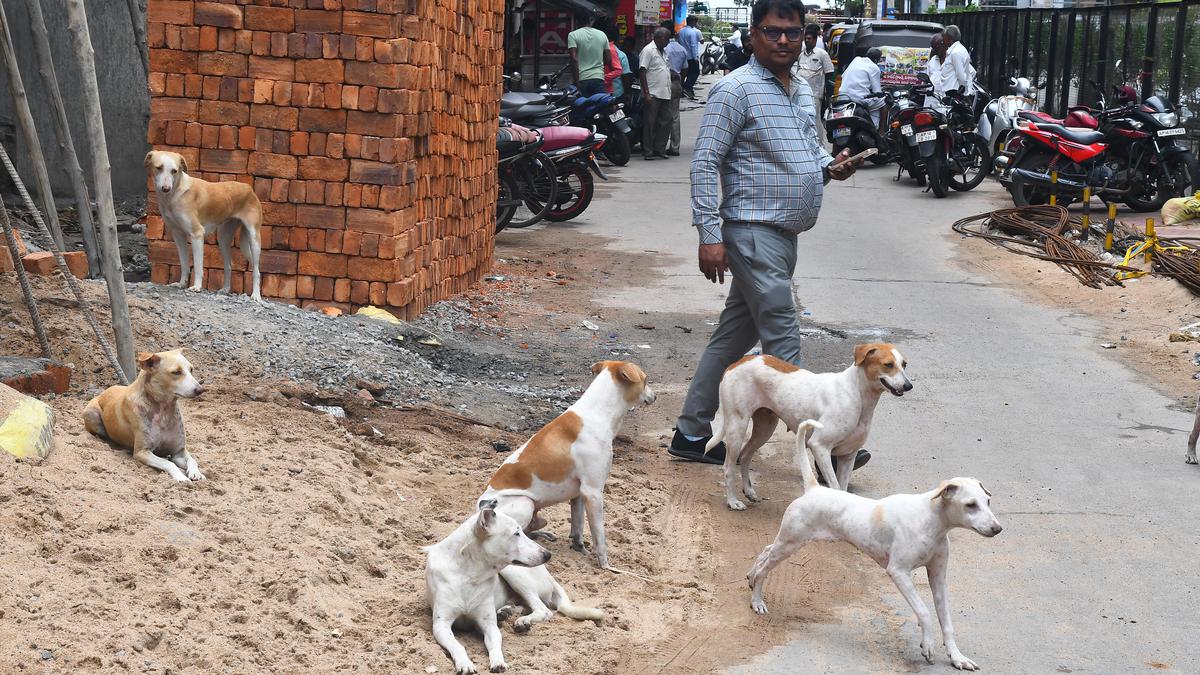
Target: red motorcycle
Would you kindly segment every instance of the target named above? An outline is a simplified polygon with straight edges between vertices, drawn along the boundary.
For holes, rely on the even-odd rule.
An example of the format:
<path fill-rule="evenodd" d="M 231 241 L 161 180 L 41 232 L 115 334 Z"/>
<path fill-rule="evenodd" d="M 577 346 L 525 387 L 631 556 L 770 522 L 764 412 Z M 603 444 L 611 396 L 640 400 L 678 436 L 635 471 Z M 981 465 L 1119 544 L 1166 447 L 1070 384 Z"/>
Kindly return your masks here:
<path fill-rule="evenodd" d="M 1139 105 L 1131 88 L 1121 86 L 1117 91 L 1121 107 L 1110 110 L 1091 111 L 1085 108 L 1074 108 L 1068 119 L 1058 120 L 1036 113 L 1021 113 L 1021 125 L 1014 130 L 1006 151 L 1011 160 L 1007 174 L 1009 190 L 1017 206 L 1046 203 L 1052 193 L 1056 195 L 1058 203 L 1065 206 L 1080 198 L 1084 187 L 1091 187 L 1094 194 L 1107 201 L 1123 201 L 1136 211 L 1157 211 L 1169 198 L 1190 194 L 1200 178 L 1196 160 L 1187 148 L 1175 140 L 1184 133 L 1176 112 L 1169 110 L 1161 98 L 1155 95 Z"/>

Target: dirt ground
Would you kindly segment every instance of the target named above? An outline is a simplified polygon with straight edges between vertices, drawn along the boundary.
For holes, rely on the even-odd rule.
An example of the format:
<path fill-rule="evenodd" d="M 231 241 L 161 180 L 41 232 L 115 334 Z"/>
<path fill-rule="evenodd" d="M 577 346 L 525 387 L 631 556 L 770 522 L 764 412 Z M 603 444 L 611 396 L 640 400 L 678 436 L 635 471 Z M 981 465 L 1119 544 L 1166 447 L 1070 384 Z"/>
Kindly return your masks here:
<path fill-rule="evenodd" d="M 279 306 L 260 309 L 243 298 L 130 284 L 130 304 L 138 346 L 155 350 L 184 345 L 209 393 L 183 405 L 191 449 L 209 480 L 181 487 L 81 429 L 80 410 L 114 378 L 67 293 L 56 280 L 35 280 L 38 298 L 58 357 L 76 366 L 71 393 L 46 399 L 58 413 L 59 448 L 43 463 L 0 458 L 0 632 L 0 671 L 293 672 L 452 672 L 450 662 L 430 636 L 420 546 L 436 542 L 466 517 L 507 447 L 515 447 L 577 396 L 590 379 L 589 364 L 604 357 L 637 359 L 660 383 L 689 368 L 707 333 L 694 316 L 601 313 L 589 305 L 597 283 L 643 284 L 654 267 L 636 256 L 614 255 L 583 235 L 565 231 L 553 238 L 522 237 L 502 243 L 494 281 L 432 309 L 416 324 L 397 326 L 356 318 L 332 318 Z M 505 654 L 514 673 L 706 672 L 783 639 L 788 623 L 814 618 L 813 591 L 847 579 L 839 564 L 806 571 L 801 564 L 830 550 L 816 547 L 780 572 L 774 586 L 793 600 L 768 620 L 756 618 L 744 601 L 744 579 L 717 564 L 731 556 L 741 570 L 769 537 L 787 500 L 773 501 L 749 545 L 745 524 L 711 508 L 718 490 L 715 467 L 681 466 L 665 459 L 666 411 L 634 411 L 618 441 L 606 505 L 612 563 L 637 575 L 613 575 L 569 548 L 564 537 L 552 545 L 551 571 L 580 604 L 602 607 L 608 616 L 600 626 L 557 618 L 522 636 L 505 627 Z M 36 344 L 12 274 L 0 280 L 0 353 L 36 355 Z M 782 494 L 796 478 L 785 473 L 764 479 L 764 494 Z M 549 509 L 550 530 L 566 534 L 567 507 Z M 339 421 L 307 404 L 343 405 L 349 418 Z M 463 640 L 477 663 L 486 662 L 480 638 L 467 635 Z M 361 383 L 383 390 L 369 408 L 355 392 Z M 102 283 L 84 284 L 91 301 L 103 303 Z M 729 631 L 753 621 L 755 631 Z M 607 270 L 596 280 L 587 270 Z"/>

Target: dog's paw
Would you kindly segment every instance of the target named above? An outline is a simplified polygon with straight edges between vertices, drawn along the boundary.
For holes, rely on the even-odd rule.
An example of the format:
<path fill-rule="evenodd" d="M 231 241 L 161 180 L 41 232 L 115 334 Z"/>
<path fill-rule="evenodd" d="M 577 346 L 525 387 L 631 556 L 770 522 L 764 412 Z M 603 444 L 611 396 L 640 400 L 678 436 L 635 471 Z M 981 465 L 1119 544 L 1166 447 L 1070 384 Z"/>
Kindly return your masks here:
<path fill-rule="evenodd" d="M 189 470 L 186 477 L 192 481 L 201 481 L 206 479 L 205 475 L 197 468 Z"/>
<path fill-rule="evenodd" d="M 473 663 L 467 662 L 455 665 L 455 669 L 456 675 L 474 675 L 478 672 Z"/>
<path fill-rule="evenodd" d="M 922 640 L 920 647 L 921 653 L 928 663 L 933 663 L 934 647 L 934 641 L 927 638 Z"/>
<path fill-rule="evenodd" d="M 744 495 L 749 502 L 756 503 L 762 502 L 767 500 L 767 498 L 760 495 L 751 489 L 744 491 Z"/>
<path fill-rule="evenodd" d="M 1194 464 L 1192 465 L 1198 464 L 1197 456 L 1194 454 L 1188 454 L 1185 458 L 1185 462 L 1188 464 Z"/>
<path fill-rule="evenodd" d="M 514 631 L 519 634 L 523 634 L 529 632 L 533 624 L 532 620 L 530 616 L 525 616 L 516 620 L 513 625 Z"/>
<path fill-rule="evenodd" d="M 950 659 L 955 668 L 961 670 L 976 671 L 980 669 L 977 664 L 959 652 L 958 654 L 950 654 Z"/>
<path fill-rule="evenodd" d="M 742 501 L 735 499 L 727 500 L 727 504 L 730 509 L 734 511 L 743 511 L 746 509 L 746 505 Z"/>
<path fill-rule="evenodd" d="M 265 306 L 265 302 L 260 294 L 254 294 L 250 296 L 253 301 Z"/>
<path fill-rule="evenodd" d="M 186 280 L 181 280 L 181 281 L 170 284 L 171 287 L 180 288 L 180 289 L 187 288 L 189 284 Z"/>
<path fill-rule="evenodd" d="M 587 548 L 584 543 L 582 539 L 577 540 L 573 539 L 571 541 L 570 548 L 578 552 L 583 553 L 587 551 Z"/>
<path fill-rule="evenodd" d="M 494 673 L 505 672 L 507 669 L 507 665 L 505 661 L 501 657 L 501 659 L 490 661 L 490 672 Z"/>
<path fill-rule="evenodd" d="M 200 292 L 204 289 L 203 288 L 199 286 L 189 286 L 185 289 L 190 292 Z"/>
<path fill-rule="evenodd" d="M 181 483 L 189 483 L 192 481 L 188 477 L 181 472 L 179 472 L 170 476 L 175 481 Z"/>
<path fill-rule="evenodd" d="M 752 599 L 751 604 L 752 608 L 757 614 L 764 615 L 768 615 L 768 608 L 765 600 L 759 599 Z"/>

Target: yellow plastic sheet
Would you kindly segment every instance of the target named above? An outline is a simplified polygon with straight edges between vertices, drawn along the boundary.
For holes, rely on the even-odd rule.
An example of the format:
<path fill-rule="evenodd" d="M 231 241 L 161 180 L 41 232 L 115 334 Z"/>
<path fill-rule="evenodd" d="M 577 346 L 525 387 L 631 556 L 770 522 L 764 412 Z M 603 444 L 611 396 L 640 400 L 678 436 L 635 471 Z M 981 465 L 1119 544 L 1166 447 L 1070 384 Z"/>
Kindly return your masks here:
<path fill-rule="evenodd" d="M 13 410 L 0 424 L 0 448 L 19 458 L 39 457 L 44 459 L 49 453 L 53 444 L 53 427 L 55 418 L 53 410 L 45 404 L 33 398 L 26 397 L 19 401 Z"/>

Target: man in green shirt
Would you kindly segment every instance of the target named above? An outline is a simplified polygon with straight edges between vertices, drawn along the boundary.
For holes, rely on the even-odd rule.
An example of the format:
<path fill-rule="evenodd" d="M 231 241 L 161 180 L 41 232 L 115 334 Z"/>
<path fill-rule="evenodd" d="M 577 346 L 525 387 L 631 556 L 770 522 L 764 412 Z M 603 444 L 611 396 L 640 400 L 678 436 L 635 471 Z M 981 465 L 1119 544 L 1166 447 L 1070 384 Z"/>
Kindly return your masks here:
<path fill-rule="evenodd" d="M 577 17 L 577 24 L 582 26 L 569 34 L 567 43 L 571 61 L 572 72 L 579 91 L 579 95 L 585 97 L 604 92 L 604 75 L 606 68 L 612 68 L 610 51 L 608 47 L 609 42 L 606 34 L 594 25 L 603 17 L 593 16 L 589 13 L 580 13 Z"/>

